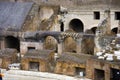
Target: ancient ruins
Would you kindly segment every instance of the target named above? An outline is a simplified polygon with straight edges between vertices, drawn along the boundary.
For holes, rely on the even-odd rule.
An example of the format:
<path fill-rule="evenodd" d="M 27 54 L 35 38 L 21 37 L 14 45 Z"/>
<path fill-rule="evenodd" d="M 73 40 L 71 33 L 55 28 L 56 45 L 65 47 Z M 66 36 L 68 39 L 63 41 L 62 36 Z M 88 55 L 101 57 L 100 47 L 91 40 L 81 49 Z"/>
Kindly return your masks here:
<path fill-rule="evenodd" d="M 46 72 L 65 75 L 78 77 L 85 77 L 94 80 L 119 80 L 120 78 L 120 40 L 120 0 L 0 0 L 0 68 L 6 69 L 7 71 L 11 69 L 38 72 Z"/>

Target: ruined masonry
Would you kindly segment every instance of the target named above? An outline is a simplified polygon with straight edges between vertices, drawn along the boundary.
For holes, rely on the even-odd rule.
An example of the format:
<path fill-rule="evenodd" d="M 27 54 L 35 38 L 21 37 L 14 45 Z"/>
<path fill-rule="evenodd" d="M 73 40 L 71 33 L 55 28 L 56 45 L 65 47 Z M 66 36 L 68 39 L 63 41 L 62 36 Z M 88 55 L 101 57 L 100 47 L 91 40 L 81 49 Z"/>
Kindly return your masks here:
<path fill-rule="evenodd" d="M 59 80 L 56 77 L 53 79 L 48 76 L 47 72 L 53 76 L 59 74 L 70 76 L 62 80 L 67 80 L 67 78 L 73 80 L 73 78 L 77 79 L 77 80 L 85 78 L 84 79 L 88 78 L 92 80 L 120 80 L 120 70 L 119 66 L 120 56 L 120 1 L 118 0 L 4 0 L 0 0 L 0 68 L 6 69 L 6 73 L 4 79 L 7 79 L 14 75 L 15 78 L 20 77 L 24 78 L 24 75 L 22 72 L 26 73 L 25 75 L 32 76 L 30 72 L 37 74 L 33 74 L 32 78 L 36 79 L 41 76 L 41 80 L 44 75 L 38 76 L 38 74 L 46 74 L 49 79 L 53 80 Z M 16 71 L 16 73 L 13 72 Z M 29 75 L 27 73 L 30 73 Z"/>

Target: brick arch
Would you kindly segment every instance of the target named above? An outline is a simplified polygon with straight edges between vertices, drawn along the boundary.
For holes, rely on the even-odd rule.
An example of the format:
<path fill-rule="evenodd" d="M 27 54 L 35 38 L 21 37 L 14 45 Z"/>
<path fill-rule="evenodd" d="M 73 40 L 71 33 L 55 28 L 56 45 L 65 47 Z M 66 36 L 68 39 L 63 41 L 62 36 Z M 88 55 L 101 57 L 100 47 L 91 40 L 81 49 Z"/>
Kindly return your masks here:
<path fill-rule="evenodd" d="M 42 32 L 35 33 L 35 37 L 37 40 L 41 40 L 43 42 L 46 38 L 47 36 L 51 36 L 55 38 L 57 41 L 58 43 L 59 41 L 59 37 L 61 32 L 56 32 L 44 31 L 46 32 L 42 31 L 44 32 L 40 31 Z M 28 36 L 28 38 L 29 38 L 29 37 Z"/>
<path fill-rule="evenodd" d="M 44 49 L 53 50 L 57 51 L 57 47 L 58 41 L 56 40 L 57 39 L 52 36 L 46 36 L 43 44 Z"/>
<path fill-rule="evenodd" d="M 83 32 L 84 30 L 84 26 L 83 22 L 79 19 L 77 18 L 72 19 L 69 23 L 69 28 L 76 32 Z"/>
<path fill-rule="evenodd" d="M 76 52 L 76 41 L 71 37 L 68 37 L 64 38 L 64 43 L 63 41 L 64 45 L 64 51 L 67 52 Z"/>

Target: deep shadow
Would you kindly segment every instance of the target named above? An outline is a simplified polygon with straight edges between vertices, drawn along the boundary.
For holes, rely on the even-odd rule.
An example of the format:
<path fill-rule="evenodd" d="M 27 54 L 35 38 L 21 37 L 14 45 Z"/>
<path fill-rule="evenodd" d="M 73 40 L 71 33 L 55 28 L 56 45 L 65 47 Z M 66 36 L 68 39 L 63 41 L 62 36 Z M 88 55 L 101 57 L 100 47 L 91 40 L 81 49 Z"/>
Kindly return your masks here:
<path fill-rule="evenodd" d="M 97 27 L 93 27 L 92 29 L 91 27 L 91 30 L 95 35 Z"/>
<path fill-rule="evenodd" d="M 120 70 L 112 68 L 111 69 L 111 79 L 109 80 L 120 80 Z"/>
<path fill-rule="evenodd" d="M 69 24 L 70 29 L 72 29 L 76 32 L 83 32 L 84 30 L 84 26 L 81 20 L 77 19 L 72 19 Z"/>
<path fill-rule="evenodd" d="M 5 47 L 8 48 L 14 48 L 18 50 L 19 52 L 20 50 L 20 43 L 19 39 L 12 36 L 8 36 L 6 37 L 5 38 Z"/>
<path fill-rule="evenodd" d="M 112 31 L 113 33 L 117 34 L 118 30 L 117 26 L 116 28 L 113 28 Z"/>
<path fill-rule="evenodd" d="M 64 30 L 64 23 L 62 21 L 60 28 L 61 32 L 65 31 Z"/>
<path fill-rule="evenodd" d="M 95 78 L 94 80 L 105 80 L 105 74 L 104 70 L 96 69 L 95 70 L 95 74 L 94 72 Z"/>

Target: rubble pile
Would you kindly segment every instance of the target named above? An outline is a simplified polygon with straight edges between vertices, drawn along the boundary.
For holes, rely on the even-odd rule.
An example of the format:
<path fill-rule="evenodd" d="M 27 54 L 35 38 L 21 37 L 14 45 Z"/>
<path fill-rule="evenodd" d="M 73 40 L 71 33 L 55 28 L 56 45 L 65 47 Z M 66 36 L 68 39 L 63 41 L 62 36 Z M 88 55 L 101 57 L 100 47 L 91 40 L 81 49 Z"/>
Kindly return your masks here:
<path fill-rule="evenodd" d="M 97 58 L 100 59 L 111 61 L 115 61 L 120 60 L 120 44 L 116 44 L 116 40 L 113 40 L 111 44 L 110 44 L 104 49 L 99 52 L 96 53 Z"/>

